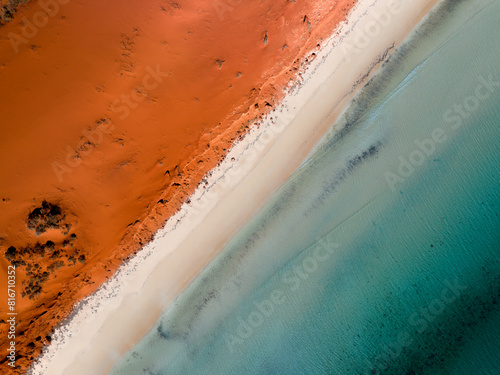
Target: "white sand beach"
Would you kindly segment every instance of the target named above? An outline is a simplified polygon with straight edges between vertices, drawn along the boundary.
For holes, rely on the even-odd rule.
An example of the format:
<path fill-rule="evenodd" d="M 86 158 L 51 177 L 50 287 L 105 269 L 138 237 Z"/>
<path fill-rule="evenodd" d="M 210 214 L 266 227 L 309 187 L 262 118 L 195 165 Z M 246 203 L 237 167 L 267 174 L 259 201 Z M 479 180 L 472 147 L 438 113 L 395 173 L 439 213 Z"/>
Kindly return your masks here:
<path fill-rule="evenodd" d="M 299 84 L 292 88 L 283 101 L 263 122 L 233 147 L 224 161 L 208 176 L 204 185 L 200 185 L 191 199 L 156 235 L 154 240 L 129 262 L 121 267 L 117 273 L 94 294 L 77 305 L 73 314 L 55 333 L 51 344 L 29 370 L 28 374 L 67 375 L 107 374 L 119 358 L 136 344 L 153 326 L 161 314 L 218 253 L 226 241 L 262 207 L 266 200 L 300 165 L 346 106 L 394 49 L 407 36 L 439 0 L 360 0 L 348 19 L 323 46 L 321 50 L 301 75 Z"/>

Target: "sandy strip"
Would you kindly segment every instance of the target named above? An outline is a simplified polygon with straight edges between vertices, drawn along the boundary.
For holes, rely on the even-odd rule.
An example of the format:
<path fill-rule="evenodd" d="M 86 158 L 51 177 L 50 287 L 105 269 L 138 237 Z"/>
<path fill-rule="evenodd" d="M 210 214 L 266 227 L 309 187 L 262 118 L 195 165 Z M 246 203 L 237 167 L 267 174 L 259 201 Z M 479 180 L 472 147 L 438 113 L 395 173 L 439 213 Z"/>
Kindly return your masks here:
<path fill-rule="evenodd" d="M 27 374 L 107 375 L 118 358 L 133 346 L 150 330 L 161 314 L 214 257 L 229 238 L 262 207 L 266 200 L 298 167 L 319 140 L 329 129 L 344 107 L 398 43 L 407 35 L 438 0 L 361 0 L 347 20 L 324 46 L 302 75 L 301 84 L 291 88 L 283 103 L 274 110 L 262 124 L 234 146 L 223 163 L 210 174 L 204 185 L 199 187 L 191 199 L 157 234 L 154 240 L 93 295 L 78 304 L 67 322 L 54 333 L 52 343 Z"/>

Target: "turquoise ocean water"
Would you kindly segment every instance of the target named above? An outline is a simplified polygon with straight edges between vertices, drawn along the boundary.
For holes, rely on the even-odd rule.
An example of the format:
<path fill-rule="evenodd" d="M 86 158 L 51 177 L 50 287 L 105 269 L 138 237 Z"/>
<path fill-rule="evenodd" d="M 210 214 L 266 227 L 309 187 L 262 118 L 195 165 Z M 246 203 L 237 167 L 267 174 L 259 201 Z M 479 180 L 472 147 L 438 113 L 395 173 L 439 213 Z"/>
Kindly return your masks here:
<path fill-rule="evenodd" d="M 115 365 L 112 375 L 171 375 L 372 374 L 500 374 L 500 1 L 490 0 L 446 1 L 391 58 L 339 121 L 345 128 L 340 135 L 328 134 L 298 170 L 270 200 L 266 207 L 227 244 L 219 256 L 159 320 L 153 330 Z"/>

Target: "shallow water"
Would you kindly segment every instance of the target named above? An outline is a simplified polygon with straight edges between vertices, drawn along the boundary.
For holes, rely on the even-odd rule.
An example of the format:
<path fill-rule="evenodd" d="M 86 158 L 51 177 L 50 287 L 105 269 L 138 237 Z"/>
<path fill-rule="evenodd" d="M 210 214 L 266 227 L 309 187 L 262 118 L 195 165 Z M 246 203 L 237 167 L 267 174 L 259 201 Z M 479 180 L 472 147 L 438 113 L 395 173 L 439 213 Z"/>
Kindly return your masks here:
<path fill-rule="evenodd" d="M 500 374 L 500 217 L 500 44 L 494 32 L 500 23 L 500 1 L 477 0 L 445 3 L 407 43 L 396 52 L 339 121 L 345 128 L 341 135 L 329 134 L 262 211 L 223 250 L 221 254 L 162 317 L 153 330 L 115 366 L 111 374 L 413 374 Z"/>

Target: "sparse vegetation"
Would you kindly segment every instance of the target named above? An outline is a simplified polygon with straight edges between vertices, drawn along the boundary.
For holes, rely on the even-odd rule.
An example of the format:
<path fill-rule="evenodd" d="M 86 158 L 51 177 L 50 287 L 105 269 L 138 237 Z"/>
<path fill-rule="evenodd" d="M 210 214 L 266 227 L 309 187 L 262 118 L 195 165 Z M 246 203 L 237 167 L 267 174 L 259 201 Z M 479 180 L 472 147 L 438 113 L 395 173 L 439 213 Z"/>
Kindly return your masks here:
<path fill-rule="evenodd" d="M 49 240 L 44 243 L 37 242 L 34 244 L 19 248 L 11 246 L 5 251 L 5 258 L 13 265 L 17 267 L 25 266 L 24 270 L 28 278 L 23 283 L 23 289 L 20 295 L 33 299 L 37 298 L 43 291 L 43 285 L 56 270 L 66 265 L 70 266 L 74 266 L 76 262 L 85 263 L 87 258 L 83 251 L 73 247 L 73 243 L 77 240 L 77 235 L 73 233 L 59 243 Z M 36 228 L 47 218 L 48 226 L 60 222 L 61 212 L 52 205 L 44 203 L 41 208 L 35 209 L 28 218 L 29 226 Z"/>
<path fill-rule="evenodd" d="M 12 20 L 14 14 L 16 13 L 18 5 L 27 3 L 31 1 L 32 0 L 7 0 L 4 2 L 3 0 L 0 6 L 0 24 L 4 24 Z"/>
<path fill-rule="evenodd" d="M 16 248 L 12 246 L 11 247 L 10 246 L 5 254 L 6 259 L 10 262 L 13 262 L 11 261 L 15 260 L 16 254 Z"/>
<path fill-rule="evenodd" d="M 64 218 L 61 208 L 57 205 L 43 201 L 41 207 L 37 207 L 29 214 L 27 222 L 27 228 L 34 231 L 37 236 L 43 233 L 49 229 L 67 229 L 67 226 L 61 223 Z"/>
<path fill-rule="evenodd" d="M 24 288 L 21 294 L 23 297 L 27 296 L 28 298 L 33 299 L 37 297 L 42 291 L 42 284 L 47 280 L 49 276 L 49 272 L 45 271 L 43 272 L 39 272 L 30 278 L 30 280 Z"/>

